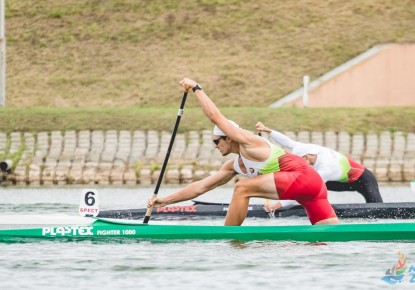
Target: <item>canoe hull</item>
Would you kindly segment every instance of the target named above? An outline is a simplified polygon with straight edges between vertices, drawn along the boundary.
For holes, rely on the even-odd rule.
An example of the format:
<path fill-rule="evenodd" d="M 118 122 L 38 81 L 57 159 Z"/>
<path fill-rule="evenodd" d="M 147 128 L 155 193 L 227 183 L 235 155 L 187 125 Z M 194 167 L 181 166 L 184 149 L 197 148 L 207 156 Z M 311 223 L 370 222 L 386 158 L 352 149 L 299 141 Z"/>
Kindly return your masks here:
<path fill-rule="evenodd" d="M 339 218 L 358 218 L 381 219 L 415 219 L 415 202 L 408 202 L 406 203 L 371 203 L 349 204 L 334 204 L 333 207 L 336 213 Z M 228 210 L 229 204 L 213 203 L 202 203 L 198 202 L 193 205 L 177 206 L 169 206 L 153 209 L 152 215 L 152 219 L 162 219 L 166 217 L 181 217 L 226 216 Z M 287 209 L 277 210 L 271 215 L 263 210 L 263 205 L 253 204 L 248 207 L 247 217 L 264 218 L 278 218 L 303 217 L 307 216 L 303 207 L 297 206 Z M 99 216 L 105 218 L 117 218 L 137 220 L 142 220 L 145 214 L 147 209 L 144 208 L 140 209 L 101 210 Z"/>
<path fill-rule="evenodd" d="M 5 242 L 23 239 L 44 239 L 48 240 L 65 239 L 88 239 L 121 238 L 147 240 L 239 240 L 243 241 L 262 240 L 287 241 L 324 242 L 369 241 L 404 241 L 415 242 L 415 223 L 349 224 L 318 226 L 215 226 L 185 225 L 119 224 L 102 221 L 96 221 L 88 225 L 51 226 L 23 229 L 10 229 L 0 230 L 0 241 Z"/>

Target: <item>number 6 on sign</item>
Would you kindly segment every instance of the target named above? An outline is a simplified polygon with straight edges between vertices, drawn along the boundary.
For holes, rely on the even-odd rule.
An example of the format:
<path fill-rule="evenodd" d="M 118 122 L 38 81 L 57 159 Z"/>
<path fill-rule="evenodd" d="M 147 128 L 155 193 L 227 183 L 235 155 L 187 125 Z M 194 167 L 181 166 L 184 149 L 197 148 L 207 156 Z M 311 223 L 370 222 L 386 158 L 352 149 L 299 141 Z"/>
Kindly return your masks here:
<path fill-rule="evenodd" d="M 99 213 L 98 192 L 94 189 L 83 189 L 81 193 L 80 203 L 79 208 L 79 214 L 82 216 L 90 217 L 92 216 L 96 217 Z"/>

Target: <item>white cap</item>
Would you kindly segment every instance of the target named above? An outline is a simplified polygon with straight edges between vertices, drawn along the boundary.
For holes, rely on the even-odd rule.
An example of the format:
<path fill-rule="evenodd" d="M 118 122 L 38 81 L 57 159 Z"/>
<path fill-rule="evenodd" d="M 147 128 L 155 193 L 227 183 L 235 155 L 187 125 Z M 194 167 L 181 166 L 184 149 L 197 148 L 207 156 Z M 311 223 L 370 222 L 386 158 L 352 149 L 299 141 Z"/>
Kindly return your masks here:
<path fill-rule="evenodd" d="M 219 127 L 215 125 L 213 131 L 213 135 L 222 136 L 226 136 L 226 135 Z M 231 120 L 228 120 L 232 125 L 238 128 L 240 128 L 240 126 L 238 124 Z"/>
<path fill-rule="evenodd" d="M 302 157 L 308 154 L 317 155 L 317 154 L 320 150 L 320 148 L 318 145 L 310 144 L 302 144 L 295 146 L 292 151 L 292 154 Z"/>

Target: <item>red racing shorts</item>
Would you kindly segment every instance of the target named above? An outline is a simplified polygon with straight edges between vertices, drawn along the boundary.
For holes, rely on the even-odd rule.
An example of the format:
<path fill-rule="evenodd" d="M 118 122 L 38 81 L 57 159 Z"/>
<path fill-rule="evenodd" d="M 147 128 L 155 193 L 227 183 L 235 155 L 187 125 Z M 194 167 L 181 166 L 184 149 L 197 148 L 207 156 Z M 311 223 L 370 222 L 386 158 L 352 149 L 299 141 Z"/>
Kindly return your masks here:
<path fill-rule="evenodd" d="M 304 160 L 304 165 L 301 165 L 301 161 L 296 160 L 296 167 L 289 171 L 284 171 L 282 165 L 281 167 L 282 171 L 276 172 L 274 174 L 274 180 L 278 194 L 281 200 L 295 200 L 304 207 L 312 225 L 322 220 L 337 217 L 334 210 L 329 202 L 327 198 L 327 189 L 323 181 L 317 172 L 309 165 Z M 291 159 L 292 154 L 282 156 L 283 159 Z"/>

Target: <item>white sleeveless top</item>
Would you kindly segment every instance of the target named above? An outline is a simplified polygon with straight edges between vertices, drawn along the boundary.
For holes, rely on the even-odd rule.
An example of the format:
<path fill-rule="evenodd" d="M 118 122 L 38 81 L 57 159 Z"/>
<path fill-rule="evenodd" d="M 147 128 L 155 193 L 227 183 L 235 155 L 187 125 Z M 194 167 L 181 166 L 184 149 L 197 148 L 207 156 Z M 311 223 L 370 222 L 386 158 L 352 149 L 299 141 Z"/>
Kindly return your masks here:
<path fill-rule="evenodd" d="M 285 151 L 281 148 L 269 142 L 268 140 L 264 139 L 270 147 L 271 153 L 268 159 L 262 162 L 254 161 L 248 159 L 241 155 L 236 156 L 234 160 L 234 169 L 237 173 L 242 175 L 246 177 L 252 177 L 256 176 L 260 174 L 275 172 L 281 171 L 279 166 L 278 157 L 284 155 Z M 243 163 L 246 169 L 247 173 L 243 172 L 239 164 L 240 160 Z"/>

